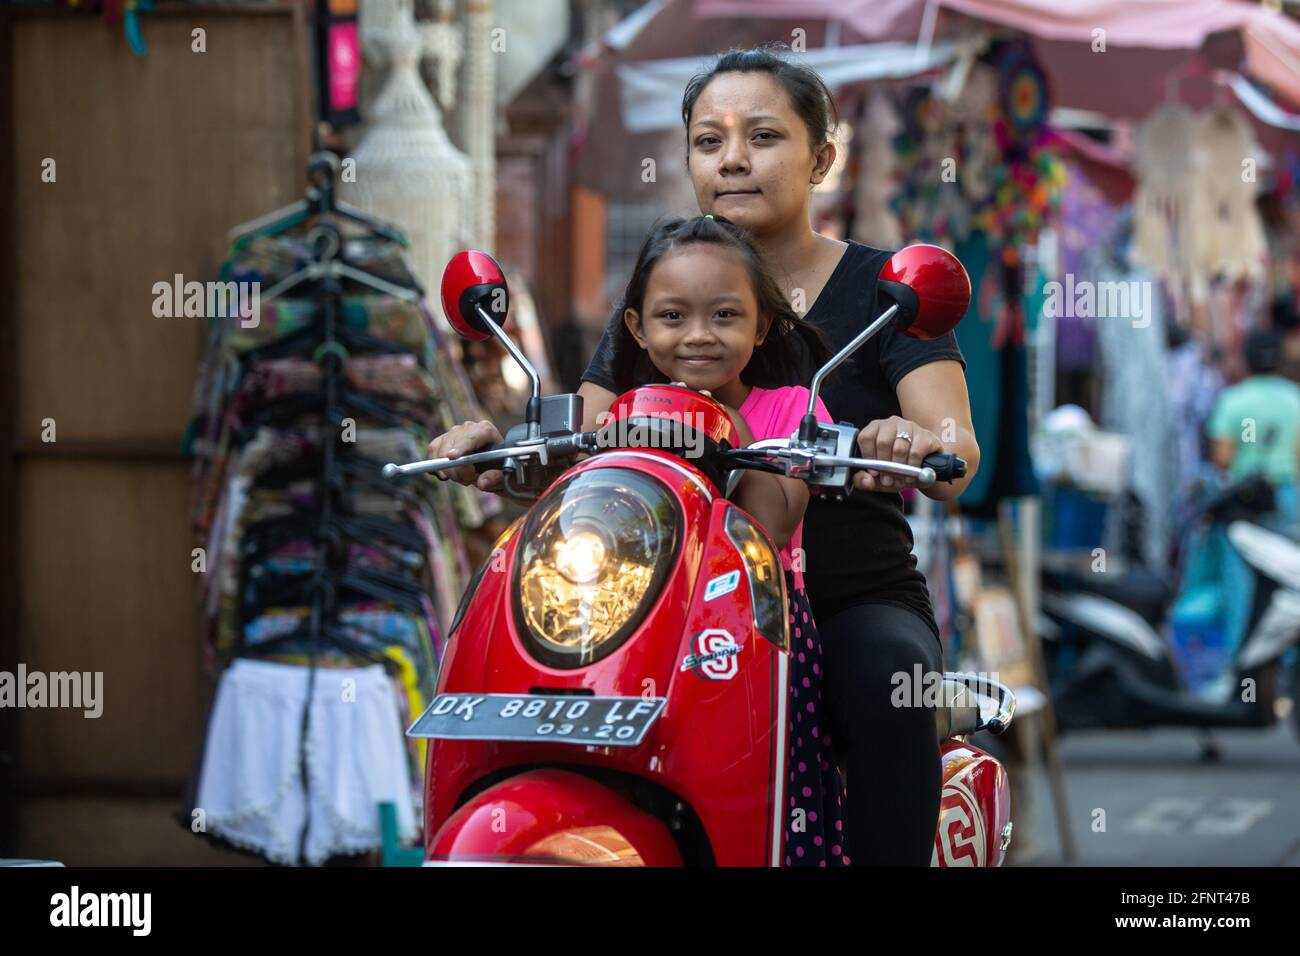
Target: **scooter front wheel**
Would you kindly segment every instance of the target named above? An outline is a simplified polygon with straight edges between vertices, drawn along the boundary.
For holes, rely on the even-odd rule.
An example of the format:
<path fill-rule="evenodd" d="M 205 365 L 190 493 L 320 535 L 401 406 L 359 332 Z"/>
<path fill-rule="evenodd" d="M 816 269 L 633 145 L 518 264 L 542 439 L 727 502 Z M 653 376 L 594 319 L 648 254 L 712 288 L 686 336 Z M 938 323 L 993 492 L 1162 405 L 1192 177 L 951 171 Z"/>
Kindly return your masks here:
<path fill-rule="evenodd" d="M 676 842 L 664 822 L 632 805 L 620 794 L 584 775 L 555 767 L 524 772 L 494 784 L 456 809 L 428 843 L 425 866 L 536 866 L 543 865 L 682 866 Z"/>

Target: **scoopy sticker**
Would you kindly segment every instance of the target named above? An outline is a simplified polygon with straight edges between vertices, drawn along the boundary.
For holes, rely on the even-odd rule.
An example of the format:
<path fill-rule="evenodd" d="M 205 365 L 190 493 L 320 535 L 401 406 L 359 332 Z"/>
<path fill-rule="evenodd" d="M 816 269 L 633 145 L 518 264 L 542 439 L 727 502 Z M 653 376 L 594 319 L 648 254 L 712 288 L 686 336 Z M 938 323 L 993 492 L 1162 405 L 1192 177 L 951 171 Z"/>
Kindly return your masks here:
<path fill-rule="evenodd" d="M 706 585 L 704 601 L 708 602 L 733 591 L 738 587 L 740 578 L 740 570 L 734 570 L 726 574 L 711 579 Z"/>
<path fill-rule="evenodd" d="M 708 629 L 696 636 L 692 643 L 694 653 L 688 654 L 683 660 L 681 671 L 693 670 L 700 677 L 707 680 L 731 680 L 738 672 L 738 663 L 737 656 L 742 649 L 729 632 L 723 629 Z"/>

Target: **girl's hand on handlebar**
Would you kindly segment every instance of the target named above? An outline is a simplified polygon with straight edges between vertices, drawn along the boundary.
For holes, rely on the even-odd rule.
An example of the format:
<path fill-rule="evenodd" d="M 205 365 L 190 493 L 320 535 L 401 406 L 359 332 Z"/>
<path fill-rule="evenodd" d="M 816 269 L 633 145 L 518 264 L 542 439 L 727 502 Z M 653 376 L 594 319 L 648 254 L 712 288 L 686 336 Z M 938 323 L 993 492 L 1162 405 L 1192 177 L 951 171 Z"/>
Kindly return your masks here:
<path fill-rule="evenodd" d="M 428 445 L 426 456 L 430 459 L 445 457 L 453 459 L 485 449 L 503 440 L 502 435 L 492 422 L 484 420 L 476 422 L 467 421 L 434 438 Z M 472 464 L 442 471 L 435 476 L 444 479 L 449 478 L 465 486 L 473 485 L 484 491 L 499 491 L 504 477 L 501 470 L 492 470 L 477 474 Z"/>
<path fill-rule="evenodd" d="M 861 457 L 892 461 L 920 468 L 926 456 L 946 449 L 934 433 L 915 423 L 899 416 L 892 417 L 873 421 L 859 432 L 858 446 Z M 881 474 L 871 470 L 857 472 L 853 478 L 855 488 L 865 491 L 894 491 L 902 488 L 915 486 L 915 479 L 896 475 Z"/>

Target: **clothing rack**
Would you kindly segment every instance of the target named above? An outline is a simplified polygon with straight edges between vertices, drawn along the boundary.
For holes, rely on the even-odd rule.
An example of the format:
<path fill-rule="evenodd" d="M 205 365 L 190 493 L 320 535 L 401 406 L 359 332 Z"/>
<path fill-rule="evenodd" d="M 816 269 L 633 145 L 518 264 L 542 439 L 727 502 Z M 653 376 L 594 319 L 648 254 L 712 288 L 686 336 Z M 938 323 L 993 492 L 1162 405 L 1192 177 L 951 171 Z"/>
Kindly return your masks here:
<path fill-rule="evenodd" d="M 311 755 L 313 721 L 318 739 L 338 716 L 317 698 L 321 670 L 358 662 L 384 666 L 388 680 L 353 672 L 392 707 L 410 711 L 417 698 L 430 692 L 443 628 L 468 573 L 458 526 L 482 521 L 466 489 L 384 483 L 367 441 L 423 444 L 433 431 L 480 412 L 463 371 L 445 355 L 419 285 L 397 246 L 406 246 L 401 232 L 335 200 L 338 162 L 330 153 L 312 158 L 306 198 L 231 231 L 232 250 L 221 278 L 248 276 L 262 284 L 263 325 L 250 332 L 218 321 L 197 390 L 192 437 L 201 449 L 196 474 L 196 528 L 209 531 L 220 556 L 208 587 L 218 657 L 231 663 L 221 680 L 254 658 L 285 669 L 285 693 L 306 691 L 297 723 L 296 761 L 303 805 L 277 818 L 265 799 L 257 801 L 274 855 L 240 841 L 238 796 L 209 785 L 229 827 L 209 835 L 281 862 L 321 862 L 321 832 L 331 853 L 360 851 L 352 829 L 340 837 L 336 805 L 322 820 L 312 788 L 321 754 Z M 254 772 L 290 781 L 291 731 L 277 740 L 231 739 L 229 712 L 218 721 L 221 690 L 209 720 L 207 760 L 218 728 L 216 768 L 262 747 L 272 769 Z M 419 780 L 415 751 L 402 736 L 391 743 L 385 731 L 386 769 L 392 771 L 393 747 Z M 358 776 L 358 766 L 341 771 L 338 753 L 329 755 L 331 773 Z M 378 804 L 372 809 L 376 850 L 381 845 Z M 207 778 L 201 764 L 193 795 L 200 798 Z M 275 670 L 259 672 L 262 680 L 280 681 Z M 314 816 L 325 829 L 313 834 Z"/>
<path fill-rule="evenodd" d="M 341 482 L 336 480 L 336 459 L 351 454 L 341 436 L 345 418 L 339 407 L 339 392 L 342 384 L 345 350 L 336 338 L 336 323 L 341 310 L 342 284 L 337 274 L 329 270 L 318 280 L 321 305 L 322 344 L 312 357 L 323 367 L 325 398 L 322 421 L 331 436 L 322 440 L 321 500 L 309 628 L 307 693 L 302 712 L 299 770 L 307 811 L 299 839 L 299 862 L 304 861 L 311 823 L 310 782 L 307 749 L 321 643 L 327 643 L 338 627 L 338 577 L 347 572 L 348 557 L 345 540 L 332 533 L 331 522 L 336 513 L 351 511 L 350 495 Z M 330 219 L 337 215 L 333 169 L 324 157 L 313 160 L 308 172 L 314 183 L 314 211 L 322 220 L 310 234 L 319 265 L 331 265 L 342 251 L 342 238 Z"/>

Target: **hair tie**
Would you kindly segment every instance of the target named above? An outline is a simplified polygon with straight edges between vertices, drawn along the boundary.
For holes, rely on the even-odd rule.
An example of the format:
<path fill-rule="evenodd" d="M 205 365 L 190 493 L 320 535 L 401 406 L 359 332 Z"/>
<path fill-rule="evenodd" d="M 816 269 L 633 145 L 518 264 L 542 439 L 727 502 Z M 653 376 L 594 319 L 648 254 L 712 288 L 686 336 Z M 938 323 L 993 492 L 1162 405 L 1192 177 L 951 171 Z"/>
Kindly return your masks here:
<path fill-rule="evenodd" d="M 712 220 L 714 219 L 714 215 L 712 214 L 705 214 L 704 217 L 705 218 Z"/>

